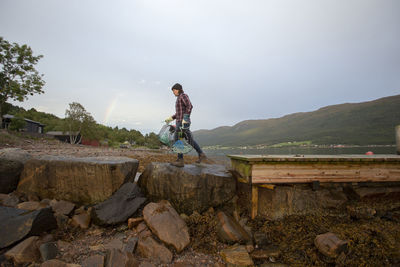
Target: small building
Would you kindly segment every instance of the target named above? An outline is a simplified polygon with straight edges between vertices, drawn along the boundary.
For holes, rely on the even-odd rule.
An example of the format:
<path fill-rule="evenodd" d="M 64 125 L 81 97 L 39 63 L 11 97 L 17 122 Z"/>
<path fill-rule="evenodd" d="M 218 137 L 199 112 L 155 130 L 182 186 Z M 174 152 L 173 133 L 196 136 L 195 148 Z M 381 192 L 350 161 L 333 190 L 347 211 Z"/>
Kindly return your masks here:
<path fill-rule="evenodd" d="M 29 119 L 24 118 L 26 125 L 25 123 L 25 127 L 23 130 L 24 132 L 31 133 L 38 133 L 42 134 L 44 132 L 43 130 L 45 125 L 39 122 L 34 121 Z M 6 115 L 3 115 L 2 125 L 1 125 L 3 129 L 8 129 L 10 124 L 12 120 L 15 116 L 8 114 L 4 114 Z"/>
<path fill-rule="evenodd" d="M 46 134 L 55 138 L 63 142 L 71 143 L 70 140 L 70 132 L 54 131 L 50 131 L 46 133 Z M 77 140 L 80 140 L 80 134 L 78 134 Z M 74 132 L 76 133 L 72 133 L 73 137 L 74 136 L 78 133 Z"/>

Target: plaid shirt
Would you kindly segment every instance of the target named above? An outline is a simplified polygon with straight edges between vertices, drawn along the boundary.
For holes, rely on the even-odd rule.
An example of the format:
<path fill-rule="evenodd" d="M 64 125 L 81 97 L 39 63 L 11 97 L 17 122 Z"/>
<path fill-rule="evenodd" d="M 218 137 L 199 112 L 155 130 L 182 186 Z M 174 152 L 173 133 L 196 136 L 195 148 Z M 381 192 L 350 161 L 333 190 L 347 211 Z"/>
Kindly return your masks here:
<path fill-rule="evenodd" d="M 190 115 L 193 107 L 189 99 L 188 95 L 184 94 L 186 93 L 181 93 L 177 98 L 175 106 L 176 110 L 176 115 L 175 113 L 172 117 L 174 120 L 175 118 L 177 122 L 181 122 L 183 119 L 183 115 L 186 114 Z"/>

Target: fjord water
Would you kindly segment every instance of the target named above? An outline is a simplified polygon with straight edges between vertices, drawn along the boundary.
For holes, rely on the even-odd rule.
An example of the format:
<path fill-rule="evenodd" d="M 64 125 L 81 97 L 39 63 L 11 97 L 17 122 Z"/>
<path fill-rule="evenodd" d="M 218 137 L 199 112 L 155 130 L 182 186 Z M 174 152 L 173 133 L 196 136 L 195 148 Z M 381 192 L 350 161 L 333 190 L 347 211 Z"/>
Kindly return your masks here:
<path fill-rule="evenodd" d="M 254 149 L 242 149 L 238 148 L 220 149 L 205 149 L 204 152 L 211 157 L 222 157 L 227 155 L 238 154 L 268 155 L 328 155 L 355 154 L 359 154 L 364 155 L 366 152 L 371 151 L 375 154 L 385 154 L 396 155 L 396 146 L 358 146 L 356 147 L 284 147 L 276 148 Z"/>

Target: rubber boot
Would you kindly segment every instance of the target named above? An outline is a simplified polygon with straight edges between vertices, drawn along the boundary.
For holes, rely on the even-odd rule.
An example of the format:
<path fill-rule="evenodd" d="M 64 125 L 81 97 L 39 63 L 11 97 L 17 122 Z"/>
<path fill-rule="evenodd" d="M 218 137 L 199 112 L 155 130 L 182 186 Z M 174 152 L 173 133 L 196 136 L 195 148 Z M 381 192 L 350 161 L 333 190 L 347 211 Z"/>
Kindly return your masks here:
<path fill-rule="evenodd" d="M 178 159 L 174 162 L 171 162 L 170 164 L 176 167 L 184 167 L 184 160 L 182 159 Z"/>

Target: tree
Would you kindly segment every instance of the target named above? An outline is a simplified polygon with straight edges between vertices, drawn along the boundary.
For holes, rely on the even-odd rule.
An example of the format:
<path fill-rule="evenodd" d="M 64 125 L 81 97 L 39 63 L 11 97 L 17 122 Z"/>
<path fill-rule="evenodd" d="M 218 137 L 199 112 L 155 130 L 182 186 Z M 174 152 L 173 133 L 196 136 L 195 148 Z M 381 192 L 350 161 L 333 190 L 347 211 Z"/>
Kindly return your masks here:
<path fill-rule="evenodd" d="M 32 95 L 36 93 L 40 94 L 43 93 L 42 88 L 45 83 L 42 78 L 43 76 L 34 67 L 43 56 L 41 55 L 37 56 L 33 56 L 33 52 L 31 48 L 25 44 L 21 46 L 16 43 L 11 44 L 2 37 L 0 37 L 0 63 L 1 67 L 0 76 L 0 122 L 2 121 L 2 117 L 6 102 L 9 99 L 22 102 L 26 99 L 28 95 Z"/>
<path fill-rule="evenodd" d="M 68 131 L 70 138 L 70 144 L 76 144 L 80 143 L 83 136 L 89 138 L 95 135 L 95 131 L 96 123 L 90 113 L 86 111 L 84 107 L 80 104 L 76 102 L 72 102 L 74 103 L 69 104 L 69 109 L 67 109 L 65 114 L 66 118 L 65 119 L 65 127 Z"/>

